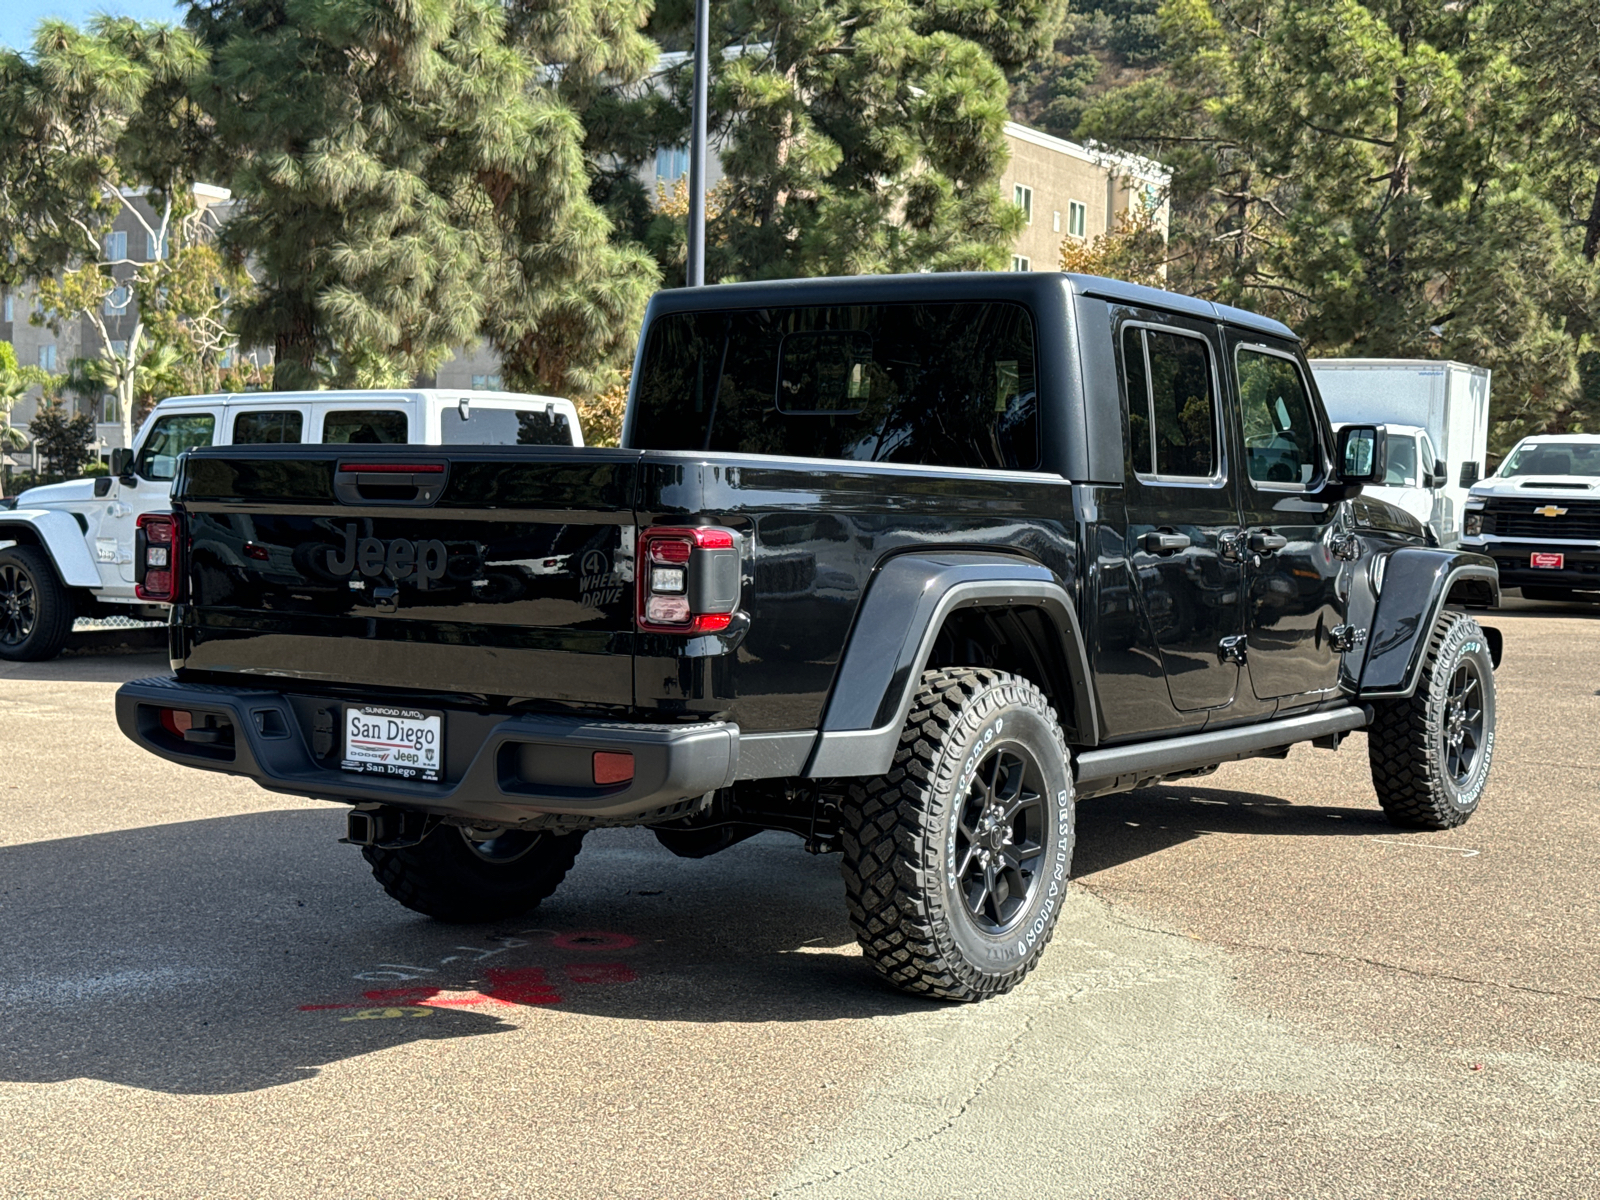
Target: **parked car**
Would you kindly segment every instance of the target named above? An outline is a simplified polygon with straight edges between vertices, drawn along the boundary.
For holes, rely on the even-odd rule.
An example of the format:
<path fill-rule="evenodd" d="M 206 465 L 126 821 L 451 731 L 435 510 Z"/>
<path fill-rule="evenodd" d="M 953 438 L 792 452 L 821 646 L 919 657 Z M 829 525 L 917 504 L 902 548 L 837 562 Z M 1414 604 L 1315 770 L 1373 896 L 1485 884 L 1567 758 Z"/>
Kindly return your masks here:
<path fill-rule="evenodd" d="M 1504 459 L 1495 474 L 1472 489 L 1466 512 L 1464 546 L 1495 559 L 1504 582 L 1531 600 L 1600 600 L 1600 435 L 1537 435 L 1521 440 Z"/>
<path fill-rule="evenodd" d="M 28 489 L 0 511 L 0 612 L 10 613 L 0 624 L 0 659 L 39 661 L 59 653 L 77 616 L 115 615 L 165 620 L 165 608 L 137 592 L 134 568 L 138 524 L 148 514 L 167 511 L 180 456 L 198 447 L 297 443 L 370 446 L 390 444 L 465 445 L 583 445 L 576 408 L 566 399 L 499 392 L 436 390 L 357 390 L 290 393 L 250 393 L 173 397 L 160 402 L 141 426 L 131 450 L 114 452 L 112 474 Z M 228 541 L 219 531 L 217 546 Z"/>
<path fill-rule="evenodd" d="M 621 448 L 216 447 L 191 452 L 144 580 L 169 589 L 173 675 L 124 684 L 115 703 L 126 736 L 172 763 L 250 777 L 268 789 L 351 804 L 345 833 L 396 901 L 446 922 L 510 920 L 556 890 L 592 828 L 643 825 L 673 854 L 703 858 L 765 829 L 793 832 L 811 852 L 841 852 L 848 914 L 870 964 L 899 989 L 970 1001 L 1010 990 L 1040 961 L 1062 907 L 1073 855 L 1075 800 L 1144 786 L 1364 730 L 1379 803 L 1396 824 L 1437 830 L 1461 824 L 1480 806 L 1493 759 L 1498 636 L 1462 610 L 1498 601 L 1491 559 L 1427 546 L 1415 519 L 1359 492 L 1383 476 L 1383 442 L 1372 424 L 1332 434 L 1295 334 L 1277 321 L 1168 292 L 1062 273 L 986 273 L 752 283 L 661 292 L 648 308 Z M 263 542 L 297 548 L 297 577 L 263 559 L 234 576 L 193 570 L 191 550 L 243 511 Z M 496 562 L 554 559 L 503 599 L 493 579 Z M 1245 431 L 1270 428 L 1270 445 L 1250 446 Z"/>

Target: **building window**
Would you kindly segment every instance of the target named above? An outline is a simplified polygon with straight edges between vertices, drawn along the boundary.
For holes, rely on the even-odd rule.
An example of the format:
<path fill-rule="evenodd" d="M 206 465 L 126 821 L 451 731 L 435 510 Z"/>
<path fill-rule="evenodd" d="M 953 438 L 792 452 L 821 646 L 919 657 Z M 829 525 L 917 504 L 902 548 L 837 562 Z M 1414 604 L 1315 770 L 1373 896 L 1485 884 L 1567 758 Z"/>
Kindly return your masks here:
<path fill-rule="evenodd" d="M 1068 231 L 1069 235 L 1082 238 L 1086 236 L 1086 218 L 1087 212 L 1086 205 L 1076 201 L 1070 201 L 1068 211 Z"/>
<path fill-rule="evenodd" d="M 3 304 L 3 320 L 8 323 L 14 321 L 14 296 L 8 292 L 4 297 Z"/>
<path fill-rule="evenodd" d="M 476 390 L 484 390 L 495 391 L 502 390 L 502 377 L 498 374 L 474 374 L 471 378 L 471 387 Z"/>
<path fill-rule="evenodd" d="M 107 294 L 104 301 L 103 311 L 105 315 L 124 315 L 131 299 L 131 289 L 125 285 L 118 285 Z"/>
<path fill-rule="evenodd" d="M 158 239 L 155 234 L 147 232 L 147 259 L 152 261 L 167 258 L 169 249 L 167 236 L 163 235 Z"/>
<path fill-rule="evenodd" d="M 40 345 L 38 353 L 38 365 L 43 371 L 54 372 L 56 368 L 57 354 L 55 345 Z"/>
<path fill-rule="evenodd" d="M 1013 255 L 1011 262 L 1011 270 L 1017 272 L 1026 272 L 1031 271 L 1031 260 L 1028 256 Z"/>
<path fill-rule="evenodd" d="M 1023 210 L 1025 217 L 1026 223 L 1031 224 L 1032 216 L 1033 188 L 1018 184 L 1014 186 L 1014 204 Z"/>
<path fill-rule="evenodd" d="M 123 231 L 113 231 L 104 236 L 103 246 L 105 259 L 109 261 L 118 261 L 127 259 L 127 233 Z"/>
<path fill-rule="evenodd" d="M 126 355 L 127 349 L 127 341 L 123 340 L 112 340 L 110 343 L 110 348 L 112 352 L 116 357 L 121 358 Z"/>
<path fill-rule="evenodd" d="M 655 172 L 657 181 L 670 184 L 687 177 L 689 170 L 689 153 L 687 147 L 657 147 Z"/>

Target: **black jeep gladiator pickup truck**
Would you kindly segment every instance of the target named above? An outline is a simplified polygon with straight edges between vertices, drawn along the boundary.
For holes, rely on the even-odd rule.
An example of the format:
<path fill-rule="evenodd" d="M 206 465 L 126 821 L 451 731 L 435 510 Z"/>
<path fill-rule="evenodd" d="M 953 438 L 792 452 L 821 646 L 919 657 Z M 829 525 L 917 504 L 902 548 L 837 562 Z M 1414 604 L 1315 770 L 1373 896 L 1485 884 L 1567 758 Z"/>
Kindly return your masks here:
<path fill-rule="evenodd" d="M 910 992 L 971 1001 L 1009 990 L 1036 964 L 1052 934 L 1070 873 L 1078 801 L 1366 731 L 1378 800 L 1398 824 L 1437 829 L 1462 823 L 1478 807 L 1493 756 L 1498 635 L 1459 610 L 1498 602 L 1496 566 L 1482 555 L 1431 548 L 1412 517 L 1360 496 L 1360 482 L 1383 478 L 1382 443 L 1370 425 L 1332 433 L 1294 333 L 1274 320 L 1161 291 L 1071 274 L 995 273 L 793 281 L 670 291 L 654 298 L 642 333 L 621 449 L 276 446 L 195 450 L 182 460 L 171 514 L 146 518 L 136 553 L 146 595 L 171 602 L 171 675 L 122 686 L 116 712 L 127 736 L 172 762 L 251 777 L 268 789 L 351 803 L 346 832 L 393 898 L 444 921 L 498 920 L 533 907 L 562 881 L 590 828 L 647 825 L 670 852 L 704 857 L 761 830 L 789 830 L 815 852 L 841 850 L 850 918 L 869 961 Z"/>

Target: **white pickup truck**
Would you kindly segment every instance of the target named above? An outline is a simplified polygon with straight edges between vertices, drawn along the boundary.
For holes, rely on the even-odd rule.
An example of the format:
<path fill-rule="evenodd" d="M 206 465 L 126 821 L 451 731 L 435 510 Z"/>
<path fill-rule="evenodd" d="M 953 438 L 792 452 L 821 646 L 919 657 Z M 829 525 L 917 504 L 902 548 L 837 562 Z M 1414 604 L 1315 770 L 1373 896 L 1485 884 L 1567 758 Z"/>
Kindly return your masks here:
<path fill-rule="evenodd" d="M 140 428 L 131 451 L 114 452 L 111 474 L 28 489 L 0 509 L 0 659 L 40 662 L 59 653 L 77 617 L 115 615 L 165 620 L 166 606 L 150 605 L 136 594 L 134 578 L 135 535 L 140 516 L 166 510 L 179 456 L 195 447 L 279 443 L 477 445 L 583 445 L 576 407 L 567 399 L 501 392 L 419 389 L 224 394 L 175 397 L 161 401 Z"/>

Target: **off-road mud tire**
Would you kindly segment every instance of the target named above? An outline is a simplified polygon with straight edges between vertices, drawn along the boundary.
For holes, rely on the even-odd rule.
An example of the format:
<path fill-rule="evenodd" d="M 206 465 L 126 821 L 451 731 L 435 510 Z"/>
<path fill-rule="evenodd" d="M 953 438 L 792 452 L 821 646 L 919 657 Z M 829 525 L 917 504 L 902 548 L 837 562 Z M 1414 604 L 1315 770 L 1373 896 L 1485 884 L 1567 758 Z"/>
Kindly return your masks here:
<path fill-rule="evenodd" d="M 0 659 L 29 662 L 47 661 L 59 654 L 71 632 L 76 613 L 72 596 L 60 580 L 48 555 L 36 546 L 15 545 L 0 551 L 0 579 L 7 582 L 7 592 L 19 585 L 28 588 L 30 610 L 27 631 L 15 640 L 6 640 L 7 614 L 0 609 Z M 4 604 L 6 597 L 0 595 L 0 604 Z"/>
<path fill-rule="evenodd" d="M 1074 838 L 1074 797 L 1066 745 L 1054 712 L 1040 689 L 1027 679 L 999 671 L 955 668 L 925 672 L 888 774 L 854 782 L 843 810 L 844 877 L 850 921 L 868 960 L 887 981 L 905 992 L 959 1001 L 976 1001 L 1010 991 L 1037 965 L 1050 940 L 1066 896 Z M 959 813 L 981 786 L 980 769 L 1004 748 L 1021 746 L 1038 769 L 1041 860 L 1026 891 L 1022 914 L 997 935 L 981 928 L 952 882 Z"/>
<path fill-rule="evenodd" d="M 509 919 L 530 911 L 555 891 L 575 862 L 583 840 L 583 832 L 559 835 L 544 831 L 520 836 L 534 839 L 528 849 L 510 862 L 491 862 L 474 850 L 459 828 L 440 825 L 416 846 L 394 849 L 367 846 L 362 851 L 376 879 L 390 896 L 412 910 L 448 923 L 473 924 Z"/>
<path fill-rule="evenodd" d="M 1461 825 L 1477 810 L 1492 767 L 1495 730 L 1495 696 L 1493 667 L 1487 638 L 1474 619 L 1456 611 L 1441 614 L 1429 637 L 1420 682 L 1410 698 L 1378 702 L 1368 733 L 1369 762 L 1377 797 L 1389 820 L 1398 826 L 1440 831 Z M 1463 666 L 1479 680 L 1482 720 L 1476 760 L 1460 781 L 1453 777 L 1449 765 L 1450 686 Z"/>

